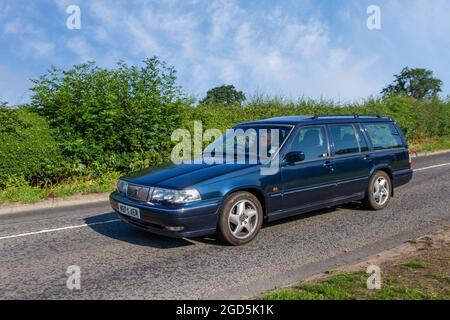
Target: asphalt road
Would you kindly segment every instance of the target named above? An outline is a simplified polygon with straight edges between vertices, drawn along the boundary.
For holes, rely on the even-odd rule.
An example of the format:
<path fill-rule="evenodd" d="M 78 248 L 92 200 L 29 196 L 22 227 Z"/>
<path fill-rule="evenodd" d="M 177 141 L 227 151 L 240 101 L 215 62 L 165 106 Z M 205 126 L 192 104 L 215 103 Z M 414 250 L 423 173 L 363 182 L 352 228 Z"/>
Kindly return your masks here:
<path fill-rule="evenodd" d="M 308 214 L 266 225 L 253 243 L 242 247 L 230 247 L 222 245 L 212 238 L 174 240 L 139 231 L 119 221 L 109 207 L 80 207 L 62 211 L 42 212 L 32 215 L 13 215 L 0 217 L 0 299 L 164 299 L 240 298 L 248 297 L 276 286 L 294 282 L 299 279 L 346 263 L 355 262 L 364 257 L 395 246 L 405 241 L 442 228 L 450 223 L 450 154 L 414 159 L 416 171 L 413 180 L 406 186 L 395 190 L 395 197 L 386 210 L 375 212 L 366 211 L 355 204 Z M 67 278 L 66 269 L 72 265 L 80 266 L 81 273 L 81 290 L 69 290 L 66 285 Z M 440 164 L 448 165 L 428 168 Z"/>

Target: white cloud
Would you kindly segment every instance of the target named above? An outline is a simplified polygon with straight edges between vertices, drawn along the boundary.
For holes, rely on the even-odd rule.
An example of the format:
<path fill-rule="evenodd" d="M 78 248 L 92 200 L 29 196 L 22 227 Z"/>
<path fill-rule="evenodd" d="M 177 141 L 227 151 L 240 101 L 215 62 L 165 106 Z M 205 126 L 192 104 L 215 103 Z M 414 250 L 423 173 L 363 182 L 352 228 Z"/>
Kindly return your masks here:
<path fill-rule="evenodd" d="M 83 28 L 88 31 L 77 35 L 66 41 L 66 48 L 76 55 L 76 63 L 94 59 L 102 65 L 112 65 L 115 59 L 123 59 L 136 64 L 146 57 L 157 55 L 177 68 L 180 81 L 187 92 L 202 96 L 210 87 L 224 83 L 231 83 L 251 93 L 258 89 L 268 93 L 293 96 L 336 96 L 344 98 L 361 97 L 374 92 L 375 84 L 365 75 L 375 61 L 370 57 L 359 58 L 353 54 L 351 48 L 341 47 L 331 44 L 329 26 L 314 15 L 303 19 L 277 5 L 273 9 L 245 8 L 236 1 L 195 1 L 185 2 L 166 0 L 159 3 L 138 1 L 130 5 L 126 2 L 97 0 L 80 3 L 83 19 Z M 52 48 L 44 45 L 37 51 L 43 54 L 51 52 Z M 57 3 L 60 10 L 65 10 L 68 1 Z"/>
<path fill-rule="evenodd" d="M 406 3 L 396 0 L 380 2 L 382 17 L 382 31 L 369 33 L 365 25 L 366 14 L 365 3 L 353 1 L 341 6 L 333 12 L 313 1 L 278 2 L 274 4 L 230 0 L 202 1 L 198 0 L 184 1 L 169 0 L 159 1 L 143 1 L 98 0 L 92 1 L 80 0 L 83 24 L 82 31 L 62 35 L 42 24 L 42 29 L 33 27 L 41 25 L 32 20 L 8 16 L 7 22 L 2 22 L 0 29 L 7 36 L 28 41 L 20 42 L 26 54 L 45 58 L 60 58 L 62 66 L 94 59 L 103 66 L 110 66 L 115 62 L 122 59 L 132 64 L 140 63 L 144 58 L 155 55 L 175 66 L 181 84 L 188 93 L 203 96 L 208 88 L 225 83 L 233 84 L 251 94 L 256 90 L 273 95 L 301 96 L 335 98 L 346 100 L 376 94 L 401 68 L 400 64 L 441 64 L 441 73 L 449 63 L 438 57 L 449 52 L 435 49 L 437 42 L 442 49 L 449 43 L 448 0 L 434 0 L 433 5 L 421 0 Z M 56 1 L 63 25 L 67 5 L 73 3 L 69 0 Z"/>
<path fill-rule="evenodd" d="M 329 31 L 327 25 L 317 19 L 311 18 L 306 21 L 300 21 L 280 11 L 267 15 L 257 15 L 235 7 L 229 3 L 225 5 L 221 2 L 212 6 L 212 10 L 225 11 L 224 15 L 218 20 L 211 18 L 213 26 L 211 33 L 212 40 L 206 51 L 195 57 L 186 56 L 183 61 L 196 60 L 195 73 L 188 74 L 185 82 L 198 93 L 199 87 L 204 91 L 213 85 L 224 83 L 232 83 L 251 92 L 259 89 L 267 93 L 285 95 L 293 97 L 304 96 L 318 97 L 322 96 L 349 99 L 356 97 L 363 97 L 373 93 L 378 89 L 372 79 L 366 75 L 375 61 L 374 57 L 360 58 L 354 56 L 349 48 L 338 48 L 331 45 Z M 197 75 L 202 75 L 202 80 L 209 79 L 202 84 L 195 81 Z"/>
<path fill-rule="evenodd" d="M 85 9 L 89 13 L 103 25 L 107 28 L 115 28 L 121 25 L 123 17 L 127 12 L 127 8 L 122 6 L 123 2 L 119 2 L 114 0 L 109 1 L 99 0 L 89 1 L 89 6 L 80 6 L 83 13 Z"/>
<path fill-rule="evenodd" d="M 67 47 L 70 51 L 76 55 L 78 60 L 77 63 L 90 61 L 95 60 L 95 57 L 94 50 L 91 46 L 84 38 L 78 36 L 76 37 L 70 38 L 67 42 Z"/>
<path fill-rule="evenodd" d="M 20 15 L 16 15 L 11 17 L 9 16 L 5 18 L 5 22 L 3 25 L 3 35 L 13 43 L 17 43 L 14 51 L 24 56 L 31 56 L 34 58 L 38 58 L 47 56 L 54 52 L 55 47 L 54 43 L 46 39 L 47 38 L 44 30 Z"/>
<path fill-rule="evenodd" d="M 145 54 L 151 56 L 159 54 L 163 54 L 161 51 L 160 46 L 158 42 L 155 38 L 145 27 L 141 22 L 131 18 L 128 18 L 125 22 L 125 26 L 128 32 L 132 43 L 131 43 L 133 50 L 135 54 Z"/>
<path fill-rule="evenodd" d="M 109 39 L 109 35 L 105 28 L 103 27 L 96 27 L 94 31 L 94 37 L 97 41 L 101 42 L 105 42 Z"/>
<path fill-rule="evenodd" d="M 347 62 L 350 55 L 349 50 L 339 49 L 331 49 L 329 52 L 329 60 L 328 58 L 329 68 L 332 70 L 339 69 L 343 64 Z"/>
<path fill-rule="evenodd" d="M 18 19 L 14 19 L 5 23 L 4 28 L 4 34 L 10 35 L 8 34 L 14 34 L 19 33 L 19 32 L 21 28 L 21 24 Z"/>
<path fill-rule="evenodd" d="M 26 40 L 26 44 L 27 50 L 30 50 L 35 55 L 39 57 L 42 56 L 46 56 L 50 54 L 54 51 L 55 47 L 53 43 L 45 41 L 35 40 Z"/>
<path fill-rule="evenodd" d="M 226 42 L 226 37 L 229 33 L 239 21 L 239 19 L 243 12 L 234 1 L 217 0 L 219 1 L 212 1 L 209 9 L 211 30 L 209 36 L 210 44 L 213 45 L 217 44 L 217 42 L 225 40 Z"/>
<path fill-rule="evenodd" d="M 306 56 L 310 56 L 316 54 L 321 50 L 325 48 L 329 41 L 327 32 L 325 26 L 317 21 L 313 20 L 308 23 L 308 24 L 299 26 L 299 32 L 297 41 L 295 41 L 295 47 L 298 52 Z"/>

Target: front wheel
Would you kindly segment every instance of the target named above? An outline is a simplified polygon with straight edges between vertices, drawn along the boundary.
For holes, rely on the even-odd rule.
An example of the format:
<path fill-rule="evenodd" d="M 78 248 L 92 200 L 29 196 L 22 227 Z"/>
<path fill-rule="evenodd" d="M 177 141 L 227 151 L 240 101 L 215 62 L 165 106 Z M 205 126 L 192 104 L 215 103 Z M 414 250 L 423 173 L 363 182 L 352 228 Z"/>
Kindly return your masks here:
<path fill-rule="evenodd" d="M 220 239 L 228 244 L 236 246 L 245 244 L 253 240 L 256 236 L 261 228 L 263 219 L 263 209 L 258 199 L 252 194 L 248 192 L 236 192 L 226 199 L 220 213 L 217 234 Z"/>
<path fill-rule="evenodd" d="M 369 183 L 368 189 L 366 192 L 366 196 L 364 200 L 364 203 L 369 209 L 376 210 L 384 209 L 388 204 L 390 200 L 392 192 L 392 184 L 391 180 L 389 176 L 386 172 L 382 171 L 377 171 L 372 177 Z"/>

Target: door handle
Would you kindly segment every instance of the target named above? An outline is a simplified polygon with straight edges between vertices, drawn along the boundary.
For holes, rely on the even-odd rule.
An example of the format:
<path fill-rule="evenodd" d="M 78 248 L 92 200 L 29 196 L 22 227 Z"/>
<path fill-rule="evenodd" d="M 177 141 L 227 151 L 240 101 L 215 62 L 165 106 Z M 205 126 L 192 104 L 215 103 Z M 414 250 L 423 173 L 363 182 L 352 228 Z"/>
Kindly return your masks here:
<path fill-rule="evenodd" d="M 372 156 L 368 154 L 369 155 L 365 155 L 364 157 L 364 160 L 372 160 Z"/>
<path fill-rule="evenodd" d="M 332 172 L 334 171 L 334 167 L 332 162 L 330 161 L 325 161 L 325 164 L 324 162 L 323 167 L 329 168 Z"/>

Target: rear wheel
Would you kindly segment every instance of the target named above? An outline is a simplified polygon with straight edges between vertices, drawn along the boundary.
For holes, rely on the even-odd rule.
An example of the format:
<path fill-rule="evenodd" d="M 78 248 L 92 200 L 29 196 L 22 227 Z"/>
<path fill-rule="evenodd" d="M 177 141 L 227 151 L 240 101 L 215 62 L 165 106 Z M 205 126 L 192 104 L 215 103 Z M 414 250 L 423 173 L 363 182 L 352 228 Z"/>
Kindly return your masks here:
<path fill-rule="evenodd" d="M 368 190 L 366 191 L 366 195 L 364 201 L 365 206 L 373 210 L 377 210 L 384 209 L 388 204 L 391 198 L 392 190 L 392 184 L 391 180 L 389 176 L 386 172 L 382 171 L 377 171 L 372 177 L 369 183 Z"/>
<path fill-rule="evenodd" d="M 217 234 L 220 239 L 228 244 L 237 246 L 245 244 L 251 241 L 255 238 L 262 226 L 263 214 L 262 206 L 257 198 L 252 194 L 248 192 L 236 192 L 226 199 L 220 213 Z"/>

